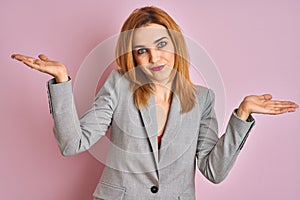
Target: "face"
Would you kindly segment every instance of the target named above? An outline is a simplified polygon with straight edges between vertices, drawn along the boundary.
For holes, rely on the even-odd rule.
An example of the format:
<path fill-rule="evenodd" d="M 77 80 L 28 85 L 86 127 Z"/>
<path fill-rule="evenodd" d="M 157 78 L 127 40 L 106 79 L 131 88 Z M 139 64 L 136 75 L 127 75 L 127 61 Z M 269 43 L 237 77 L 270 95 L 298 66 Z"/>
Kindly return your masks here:
<path fill-rule="evenodd" d="M 133 52 L 134 58 L 137 64 L 148 77 L 152 82 L 162 84 L 167 84 L 170 79 L 174 65 L 175 56 L 174 51 L 174 46 L 167 30 L 164 26 L 156 24 L 149 24 L 149 25 L 139 28 L 134 31 L 133 40 Z"/>

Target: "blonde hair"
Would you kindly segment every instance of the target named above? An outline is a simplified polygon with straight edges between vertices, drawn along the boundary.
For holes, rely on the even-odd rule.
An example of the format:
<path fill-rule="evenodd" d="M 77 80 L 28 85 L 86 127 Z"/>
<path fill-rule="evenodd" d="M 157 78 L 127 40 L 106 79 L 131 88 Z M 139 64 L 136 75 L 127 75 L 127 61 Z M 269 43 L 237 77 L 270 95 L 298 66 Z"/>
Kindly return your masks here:
<path fill-rule="evenodd" d="M 132 47 L 132 41 L 134 30 L 141 27 L 154 23 L 164 26 L 168 32 L 174 45 L 175 51 L 175 60 L 173 70 L 176 73 L 172 85 L 172 90 L 179 98 L 181 105 L 181 113 L 187 113 L 194 107 L 196 99 L 195 98 L 195 88 L 190 79 L 188 67 L 189 67 L 188 53 L 186 44 L 180 28 L 172 18 L 164 11 L 156 7 L 148 6 L 134 10 L 124 23 L 121 30 L 121 34 L 119 36 L 116 48 L 116 63 L 120 66 L 122 74 L 126 74 L 131 82 L 131 84 L 134 94 L 133 96 L 135 104 L 138 109 L 148 105 L 148 101 L 150 96 L 154 91 L 149 81 L 146 76 L 136 65 L 133 54 Z"/>

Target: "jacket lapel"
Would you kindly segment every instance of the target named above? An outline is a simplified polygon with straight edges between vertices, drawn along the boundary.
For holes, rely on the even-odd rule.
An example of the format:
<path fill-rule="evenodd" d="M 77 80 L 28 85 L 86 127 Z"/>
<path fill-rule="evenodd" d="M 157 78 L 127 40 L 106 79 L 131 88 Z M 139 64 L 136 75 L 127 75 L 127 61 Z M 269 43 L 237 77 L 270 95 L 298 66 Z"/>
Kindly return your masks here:
<path fill-rule="evenodd" d="M 180 114 L 181 105 L 180 107 L 180 101 L 177 96 L 173 94 L 169 113 L 166 126 L 162 137 L 161 142 L 160 150 L 158 152 L 157 129 L 156 109 L 155 106 L 155 98 L 152 94 L 148 102 L 150 106 L 144 107 L 140 109 L 140 112 L 144 127 L 146 131 L 148 139 L 150 143 L 152 150 L 157 170 L 158 168 L 165 165 L 169 162 L 168 155 L 164 156 L 167 152 L 167 150 L 177 137 L 177 131 L 181 125 L 182 121 L 182 116 L 184 116 Z M 159 167 L 159 161 L 163 161 L 162 162 Z"/>
<path fill-rule="evenodd" d="M 144 107 L 140 109 L 141 116 L 145 130 L 146 130 L 147 136 L 151 146 L 155 162 L 157 169 L 158 167 L 158 153 L 157 128 L 156 110 L 155 105 L 155 99 L 153 95 L 152 96 L 151 94 L 148 102 L 149 106 L 148 107 Z"/>
<path fill-rule="evenodd" d="M 177 94 L 173 94 L 171 105 L 167 120 L 165 129 L 161 140 L 160 153 L 159 158 L 159 162 L 163 159 L 164 155 L 171 144 L 178 136 L 176 135 L 179 134 L 177 131 L 181 125 L 182 120 L 182 116 L 180 112 L 181 107 L 180 105 L 180 101 L 176 95 Z"/>

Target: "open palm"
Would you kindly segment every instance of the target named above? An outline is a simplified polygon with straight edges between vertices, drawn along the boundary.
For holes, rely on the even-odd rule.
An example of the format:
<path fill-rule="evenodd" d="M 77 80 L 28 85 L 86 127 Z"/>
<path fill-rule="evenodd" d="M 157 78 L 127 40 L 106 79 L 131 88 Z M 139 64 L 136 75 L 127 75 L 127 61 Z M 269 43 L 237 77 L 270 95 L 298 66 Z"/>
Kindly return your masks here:
<path fill-rule="evenodd" d="M 11 56 L 14 60 L 15 59 L 22 62 L 29 67 L 37 70 L 43 73 L 45 73 L 51 75 L 55 78 L 57 82 L 64 82 L 68 80 L 67 70 L 65 66 L 61 63 L 57 61 L 51 60 L 46 56 L 42 54 L 39 55 L 38 58 L 36 58 L 24 55 L 18 54 L 14 54 Z"/>
<path fill-rule="evenodd" d="M 252 95 L 245 97 L 239 108 L 238 113 L 239 117 L 243 116 L 248 117 L 246 116 L 252 113 L 276 115 L 288 112 L 294 112 L 299 106 L 295 103 L 291 101 L 272 100 L 272 95 L 268 94 L 263 94 L 265 95 L 256 96 L 258 95 Z"/>

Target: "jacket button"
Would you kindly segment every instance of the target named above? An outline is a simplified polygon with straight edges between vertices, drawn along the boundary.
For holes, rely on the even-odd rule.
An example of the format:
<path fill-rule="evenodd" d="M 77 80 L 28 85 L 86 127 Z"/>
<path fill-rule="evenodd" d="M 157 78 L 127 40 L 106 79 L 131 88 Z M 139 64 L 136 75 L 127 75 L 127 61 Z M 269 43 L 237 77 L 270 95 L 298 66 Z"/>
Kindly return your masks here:
<path fill-rule="evenodd" d="M 156 186 L 152 186 L 150 190 L 151 190 L 152 193 L 157 193 L 158 191 L 158 187 Z"/>

